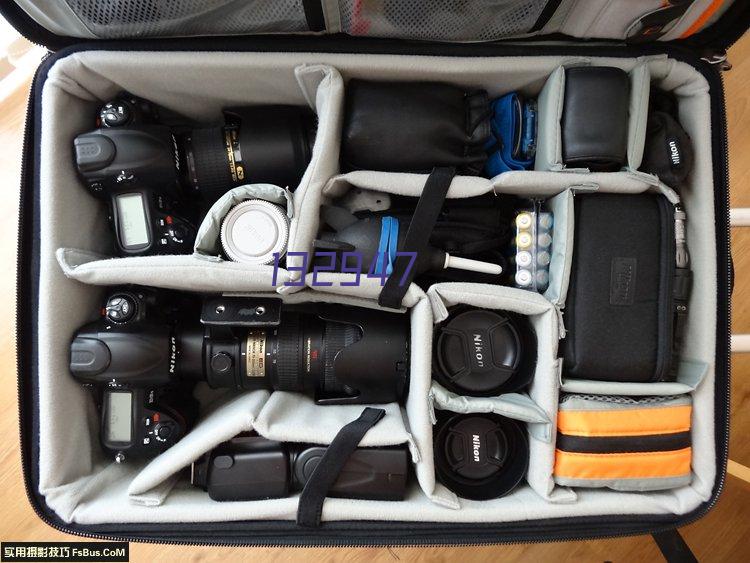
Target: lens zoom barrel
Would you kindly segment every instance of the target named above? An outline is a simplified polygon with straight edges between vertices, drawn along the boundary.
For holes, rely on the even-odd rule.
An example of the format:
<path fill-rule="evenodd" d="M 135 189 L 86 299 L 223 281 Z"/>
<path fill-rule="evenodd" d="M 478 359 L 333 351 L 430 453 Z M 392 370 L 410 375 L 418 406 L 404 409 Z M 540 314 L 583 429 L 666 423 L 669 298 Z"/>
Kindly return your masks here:
<path fill-rule="evenodd" d="M 287 391 L 303 391 L 312 387 L 311 383 L 306 383 L 304 364 L 304 337 L 300 315 L 291 314 L 283 317 L 282 322 L 277 331 L 276 343 L 272 348 L 275 352 L 275 364 L 269 363 L 268 368 L 271 372 L 271 379 L 273 387 L 278 390 Z"/>
<path fill-rule="evenodd" d="M 325 394 L 333 394 L 344 393 L 348 394 L 346 387 L 340 384 L 336 377 L 334 366 L 334 360 L 339 351 L 362 339 L 362 334 L 360 328 L 354 325 L 328 321 L 325 322 L 325 361 L 322 384 L 322 389 Z"/>
<path fill-rule="evenodd" d="M 198 190 L 206 201 L 213 202 L 230 189 L 239 183 L 232 178 L 229 154 L 227 150 L 225 137 L 227 133 L 224 127 L 194 129 L 187 140 L 185 145 L 189 182 L 192 188 Z"/>

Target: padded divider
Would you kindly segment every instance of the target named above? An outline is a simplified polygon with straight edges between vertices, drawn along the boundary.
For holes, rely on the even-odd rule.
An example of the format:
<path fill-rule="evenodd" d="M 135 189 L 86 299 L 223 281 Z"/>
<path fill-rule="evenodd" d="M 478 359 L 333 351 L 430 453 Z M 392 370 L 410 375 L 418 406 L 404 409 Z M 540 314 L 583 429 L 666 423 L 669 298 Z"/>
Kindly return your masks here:
<path fill-rule="evenodd" d="M 494 413 L 509 418 L 527 423 L 529 433 L 534 435 L 540 440 L 551 442 L 552 438 L 552 432 L 551 423 L 544 411 L 533 402 L 526 394 L 518 393 L 509 393 L 500 395 L 496 397 L 475 397 L 458 395 L 447 390 L 434 380 L 430 389 L 429 398 L 432 409 L 447 410 L 453 412 L 465 414 L 472 413 Z M 437 420 L 433 411 L 432 421 L 434 425 Z"/>
<path fill-rule="evenodd" d="M 200 457 L 221 443 L 241 433 L 252 430 L 257 417 L 269 397 L 269 391 L 259 390 L 233 397 L 213 407 L 210 413 L 206 416 L 184 437 L 173 446 L 155 458 L 133 479 L 127 491 L 131 502 L 146 506 L 158 506 L 163 502 L 177 479 L 179 472 Z"/>
<path fill-rule="evenodd" d="M 616 193 L 639 193 L 652 189 L 658 184 L 658 180 L 655 176 L 635 171 L 606 172 L 595 172 L 591 173 L 577 169 L 565 169 L 559 172 L 545 171 L 512 171 L 501 174 L 491 179 L 495 193 L 522 194 L 531 194 L 541 196 L 550 196 L 571 188 L 578 190 L 597 191 Z"/>
<path fill-rule="evenodd" d="M 222 258 L 222 252 L 220 236 L 222 220 L 235 205 L 250 199 L 259 199 L 285 207 L 287 215 L 294 222 L 294 211 L 292 195 L 288 190 L 271 184 L 249 184 L 232 189 L 227 192 L 213 204 L 204 218 L 197 232 L 194 247 L 194 252 L 201 255 Z"/>
<path fill-rule="evenodd" d="M 305 277 L 304 283 L 310 288 L 316 291 L 337 295 L 349 295 L 368 299 L 377 300 L 383 288 L 384 284 L 380 278 L 367 277 L 366 271 L 360 275 L 355 274 L 332 272 L 318 272 L 314 271 Z M 402 302 L 402 307 L 409 307 L 424 296 L 424 292 L 417 284 L 411 283 Z M 370 265 L 363 265 L 364 270 Z"/>
<path fill-rule="evenodd" d="M 631 170 L 636 170 L 641 166 L 645 143 L 650 92 L 650 84 L 651 80 L 649 68 L 646 63 L 641 63 L 630 71 L 629 75 L 631 88 L 630 95 L 628 132 L 628 146 L 627 150 L 628 166 Z"/>
<path fill-rule="evenodd" d="M 288 252 L 297 253 L 312 252 L 312 242 L 317 234 L 318 224 L 317 211 L 320 205 L 320 194 L 326 182 L 339 171 L 339 156 L 344 100 L 344 84 L 340 72 L 331 66 L 320 64 L 300 65 L 295 68 L 295 75 L 309 103 L 315 107 L 318 115 L 318 126 L 311 161 L 295 193 L 294 204 L 294 214 L 297 219 L 290 226 Z M 287 265 L 292 273 L 292 279 L 299 280 L 302 275 L 300 271 L 304 265 L 302 257 L 293 254 L 287 257 Z"/>
<path fill-rule="evenodd" d="M 552 248 L 549 272 L 549 286 L 544 293 L 545 297 L 560 308 L 564 307 L 568 289 L 574 248 L 574 202 L 573 191 L 569 189 L 562 193 L 546 200 L 545 205 L 553 214 L 553 225 Z"/>
<path fill-rule="evenodd" d="M 534 169 L 539 171 L 562 170 L 563 166 L 562 159 L 562 151 L 561 120 L 564 102 L 565 80 L 565 70 L 563 66 L 559 66 L 548 78 L 537 100 L 538 114 L 537 137 L 537 147 L 535 157 Z"/>
<path fill-rule="evenodd" d="M 354 187 L 398 195 L 416 197 L 420 197 L 429 174 L 396 173 L 375 171 L 354 171 L 331 178 L 323 190 L 324 195 L 333 198 L 341 197 Z M 475 176 L 455 176 L 447 193 L 447 198 L 463 198 L 479 196 L 492 191 L 492 185 L 488 179 Z"/>
<path fill-rule="evenodd" d="M 533 379 L 528 391 L 529 397 L 544 413 L 551 423 L 551 439 L 541 439 L 535 431 L 529 434 L 530 458 L 527 480 L 536 493 L 546 500 L 555 503 L 566 503 L 576 500 L 575 493 L 567 489 L 556 487 L 552 479 L 554 463 L 554 438 L 558 396 L 560 361 L 557 357 L 557 352 L 561 326 L 559 314 L 553 304 L 537 293 L 500 286 L 465 283 L 440 283 L 430 287 L 427 293 L 433 308 L 435 322 L 441 322 L 448 317 L 450 307 L 461 304 L 482 308 L 511 311 L 528 317 L 536 333 L 537 339 L 537 362 Z"/>
<path fill-rule="evenodd" d="M 219 258 L 199 255 L 165 255 L 119 258 L 113 258 L 80 249 L 60 248 L 56 252 L 57 263 L 68 278 L 91 285 L 105 285 L 134 284 L 187 291 L 217 292 L 236 291 L 253 292 L 271 290 L 289 281 L 290 277 L 287 271 L 281 268 L 274 274 L 274 265 L 258 266 L 226 261 Z"/>
<path fill-rule="evenodd" d="M 254 429 L 261 435 L 269 439 L 284 442 L 309 443 L 324 445 L 330 444 L 342 427 L 359 417 L 366 405 L 317 405 L 312 398 L 296 393 L 274 391 L 255 421 Z M 410 434 L 406 429 L 401 408 L 395 402 L 377 406 L 385 410 L 385 416 L 367 432 L 360 443 L 361 447 L 371 447 L 407 444 L 415 463 L 419 461 L 419 452 Z"/>
<path fill-rule="evenodd" d="M 438 506 L 455 510 L 461 506 L 456 495 L 444 486 L 436 482 L 435 471 L 432 427 L 433 423 L 429 397 L 431 382 L 433 326 L 433 315 L 430 302 L 425 295 L 412 309 L 411 337 L 411 374 L 409 392 L 405 407 L 410 429 L 420 454 L 420 460 L 414 468 L 420 487 L 430 500 Z"/>
<path fill-rule="evenodd" d="M 679 362 L 675 381 L 667 382 L 639 383 L 572 379 L 563 377 L 561 390 L 568 393 L 603 395 L 646 396 L 667 396 L 685 394 L 695 391 L 704 379 L 709 368 L 705 362 L 684 360 Z"/>

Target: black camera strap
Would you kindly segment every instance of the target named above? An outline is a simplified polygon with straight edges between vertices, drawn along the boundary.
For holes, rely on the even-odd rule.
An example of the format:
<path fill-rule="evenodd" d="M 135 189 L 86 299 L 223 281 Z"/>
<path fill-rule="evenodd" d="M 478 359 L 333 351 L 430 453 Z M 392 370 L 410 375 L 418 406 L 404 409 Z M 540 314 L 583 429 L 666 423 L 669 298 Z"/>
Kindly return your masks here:
<path fill-rule="evenodd" d="M 308 527 L 319 526 L 324 501 L 330 489 L 336 481 L 341 471 L 358 446 L 367 431 L 383 418 L 386 410 L 375 408 L 367 407 L 357 419 L 344 426 L 335 437 L 324 453 L 304 487 L 299 500 L 297 519 L 297 525 Z"/>
<path fill-rule="evenodd" d="M 404 241 L 403 248 L 397 249 L 402 252 L 414 252 L 418 255 L 426 249 L 443 205 L 447 192 L 456 173 L 456 169 L 451 167 L 435 167 L 428 177 L 416 207 Z M 394 260 L 393 270 L 380 293 L 378 302 L 381 306 L 396 309 L 400 308 L 402 300 L 416 274 L 415 268 L 411 269 L 406 277 L 405 275 L 411 261 L 408 256 L 401 255 Z"/>

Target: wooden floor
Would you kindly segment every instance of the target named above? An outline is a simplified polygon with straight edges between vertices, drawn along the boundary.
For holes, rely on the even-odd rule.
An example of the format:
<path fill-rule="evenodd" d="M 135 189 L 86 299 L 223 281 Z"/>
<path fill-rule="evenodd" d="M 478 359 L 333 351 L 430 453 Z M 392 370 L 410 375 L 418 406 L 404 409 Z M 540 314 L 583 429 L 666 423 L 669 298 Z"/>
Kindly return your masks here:
<path fill-rule="evenodd" d="M 76 539 L 46 526 L 34 513 L 27 501 L 21 477 L 18 438 L 14 328 L 16 225 L 20 152 L 27 91 L 20 91 L 0 105 L 0 263 L 5 265 L 0 276 L 0 433 L 3 439 L 0 445 L 0 538 L 4 541 L 68 541 Z M 659 560 L 659 552 L 649 536 L 624 539 L 510 546 L 457 548 L 287 549 L 206 548 L 143 544 L 131 544 L 131 561 L 198 560 L 202 561 L 259 560 L 291 561 L 304 558 L 345 559 L 350 561 L 393 560 L 469 560 L 606 561 Z M 750 443 L 747 436 L 750 431 L 750 353 L 733 356 L 731 462 L 725 490 L 715 509 L 706 517 L 682 530 L 685 539 L 701 561 L 745 560 L 750 554 Z M 750 38 L 750 33 L 728 53 L 734 69 L 725 75 L 730 136 L 732 201 L 733 207 L 750 207 Z M 750 333 L 750 227 L 733 231 L 733 249 L 737 278 L 734 303 L 734 333 Z"/>

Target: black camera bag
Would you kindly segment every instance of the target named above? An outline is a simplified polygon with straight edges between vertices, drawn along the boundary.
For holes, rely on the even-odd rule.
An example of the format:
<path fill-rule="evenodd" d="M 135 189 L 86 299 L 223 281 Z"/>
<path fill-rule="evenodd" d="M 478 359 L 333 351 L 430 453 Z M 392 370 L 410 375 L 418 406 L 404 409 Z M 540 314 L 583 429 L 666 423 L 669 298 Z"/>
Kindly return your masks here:
<path fill-rule="evenodd" d="M 704 3 L 678 2 L 649 14 L 620 13 L 613 3 L 597 15 L 586 4 L 555 1 L 511 2 L 508 8 L 470 1 L 465 9 L 432 8 L 417 2 L 323 1 L 238 3 L 159 5 L 143 0 L 42 2 L 19 0 L 3 3 L 1 13 L 27 38 L 50 49 L 34 77 L 29 101 L 22 169 L 18 257 L 17 336 L 21 450 L 28 497 L 38 516 L 52 527 L 79 536 L 133 541 L 288 546 L 452 545 L 515 543 L 654 534 L 665 549 L 676 545 L 670 531 L 698 520 L 714 507 L 724 485 L 728 451 L 731 273 L 726 117 L 721 71 L 729 69 L 725 50 L 745 32 L 750 12 L 747 2 L 726 2 L 713 19 L 701 18 Z M 187 487 L 179 487 L 150 507 L 135 502 L 126 487 L 144 467 L 116 468 L 97 451 L 94 412 L 88 395 L 67 373 L 67 349 L 75 326 L 91 320 L 107 286 L 130 283 L 210 293 L 241 292 L 277 296 L 268 271 L 252 272 L 209 264 L 196 276 L 193 257 L 143 257 L 100 260 L 110 237 L 105 216 L 76 179 L 68 142 L 87 128 L 94 109 L 120 86 L 199 120 L 214 117 L 220 108 L 242 102 L 307 104 L 320 110 L 316 147 L 329 152 L 315 157 L 295 195 L 301 200 L 298 221 L 317 211 L 323 197 L 358 185 L 418 197 L 427 178 L 423 170 L 389 175 L 389 171 L 356 171 L 344 176 L 338 154 L 347 79 L 454 83 L 469 91 L 485 89 L 491 98 L 515 89 L 542 98 L 562 111 L 562 84 L 555 69 L 577 64 L 617 66 L 630 73 L 632 89 L 640 68 L 669 91 L 680 85 L 698 86 L 678 102 L 695 150 L 695 167 L 679 192 L 688 217 L 688 236 L 695 280 L 682 353 L 706 368 L 702 383 L 693 386 L 694 430 L 710 441 L 679 504 L 675 492 L 635 493 L 595 491 L 579 496 L 551 483 L 555 416 L 563 360 L 555 353 L 566 322 L 566 281 L 545 297 L 522 292 L 511 300 L 550 330 L 539 350 L 550 355 L 529 395 L 548 415 L 553 440 L 533 436 L 528 478 L 540 486 L 522 486 L 512 496 L 490 501 L 459 501 L 436 486 L 433 499 L 416 486 L 400 504 L 378 505 L 362 501 L 325 500 L 319 526 L 303 527 L 295 522 L 296 504 L 282 511 L 272 500 L 219 509 L 205 496 L 186 511 Z M 659 191 L 659 182 L 638 172 L 638 134 L 631 123 L 627 167 L 617 172 L 561 171 L 559 117 L 540 123 L 536 170 L 506 173 L 490 181 L 458 174 L 447 193 L 448 198 L 486 194 L 566 198 L 571 210 L 580 203 L 573 193 L 625 191 L 622 200 L 644 191 Z M 429 297 L 413 284 L 401 303 L 413 322 L 430 324 L 441 310 L 459 302 L 490 308 L 500 302 L 492 286 L 448 283 L 430 287 Z M 419 482 L 433 473 L 429 414 L 429 372 L 425 381 L 412 381 L 407 418 L 417 411 L 427 430 L 410 419 Z M 375 306 L 378 294 L 362 286 L 330 300 Z M 591 247 L 586 240 L 560 254 L 560 264 Z M 429 339 L 412 337 L 413 353 L 429 355 Z M 284 299 L 316 300 L 326 291 L 307 290 Z M 570 307 L 588 298 L 574 280 Z M 346 415 L 337 422 L 339 430 L 357 417 Z M 322 88 L 339 103 L 327 106 Z M 559 79 L 543 92 L 549 75 Z M 580 255 L 578 265 L 598 258 Z M 522 18 L 511 13 L 525 5 Z M 467 144 L 466 162 L 474 162 Z"/>

